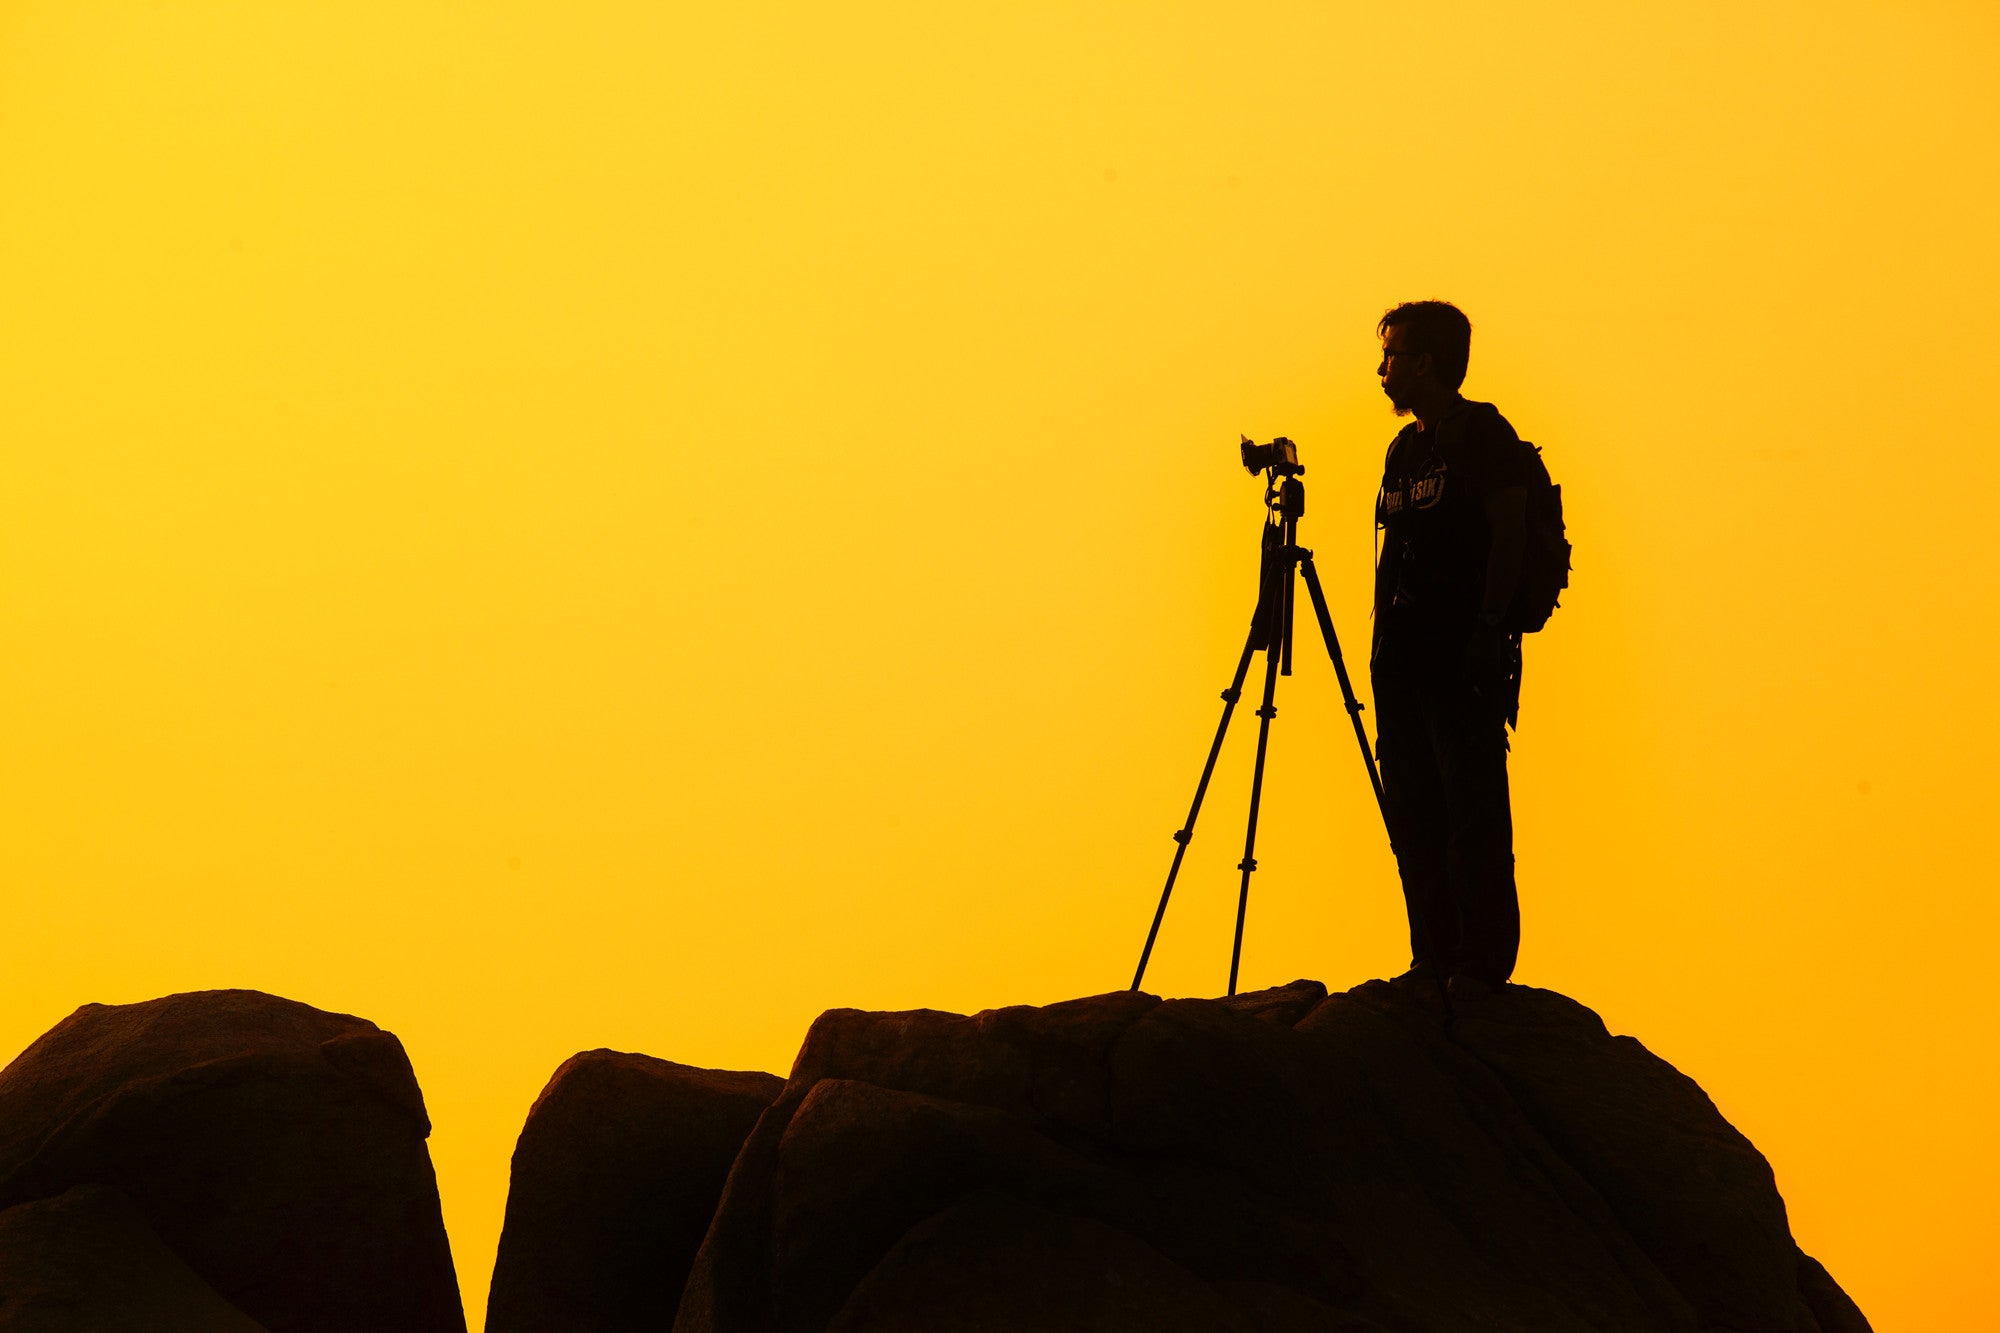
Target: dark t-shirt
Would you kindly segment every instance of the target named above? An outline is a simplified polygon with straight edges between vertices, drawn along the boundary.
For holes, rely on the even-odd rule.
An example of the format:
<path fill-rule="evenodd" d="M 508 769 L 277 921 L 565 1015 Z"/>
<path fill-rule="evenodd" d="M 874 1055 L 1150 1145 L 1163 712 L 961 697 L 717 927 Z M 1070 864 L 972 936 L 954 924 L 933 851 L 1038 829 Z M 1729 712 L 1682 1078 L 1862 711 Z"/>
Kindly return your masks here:
<path fill-rule="evenodd" d="M 1536 465 L 1535 454 L 1492 405 L 1460 399 L 1428 432 L 1413 420 L 1395 437 L 1387 456 L 1376 516 L 1383 529 L 1383 547 L 1376 574 L 1375 631 L 1377 649 L 1385 638 L 1442 651 L 1465 644 L 1477 620 L 1484 594 L 1491 530 L 1484 507 L 1488 498 L 1504 488 L 1529 485 Z"/>

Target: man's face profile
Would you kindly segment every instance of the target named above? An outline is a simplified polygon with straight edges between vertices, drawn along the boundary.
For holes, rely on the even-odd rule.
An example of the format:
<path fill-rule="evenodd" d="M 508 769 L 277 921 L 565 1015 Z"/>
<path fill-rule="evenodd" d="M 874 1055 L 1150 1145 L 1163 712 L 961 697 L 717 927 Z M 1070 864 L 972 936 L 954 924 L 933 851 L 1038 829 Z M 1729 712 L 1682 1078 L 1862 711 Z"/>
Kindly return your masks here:
<path fill-rule="evenodd" d="M 1414 407 L 1416 387 L 1427 364 L 1424 354 L 1407 351 L 1407 332 L 1397 324 L 1388 328 L 1382 335 L 1382 356 L 1377 372 L 1384 392 L 1389 398 L 1397 416 L 1408 416 Z"/>

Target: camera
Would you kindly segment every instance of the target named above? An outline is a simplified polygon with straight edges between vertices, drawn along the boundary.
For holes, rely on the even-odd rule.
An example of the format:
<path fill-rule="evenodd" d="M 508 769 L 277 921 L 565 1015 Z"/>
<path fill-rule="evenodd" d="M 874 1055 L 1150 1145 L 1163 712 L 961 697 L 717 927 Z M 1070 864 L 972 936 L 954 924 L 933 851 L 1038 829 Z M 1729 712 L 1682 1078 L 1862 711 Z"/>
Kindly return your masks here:
<path fill-rule="evenodd" d="M 1269 469 L 1277 476 L 1293 476 L 1302 474 L 1304 469 L 1298 460 L 1297 445 L 1287 437 L 1277 437 L 1268 444 L 1257 444 L 1246 436 L 1241 438 L 1240 449 L 1241 460 L 1247 471 L 1253 474 Z"/>

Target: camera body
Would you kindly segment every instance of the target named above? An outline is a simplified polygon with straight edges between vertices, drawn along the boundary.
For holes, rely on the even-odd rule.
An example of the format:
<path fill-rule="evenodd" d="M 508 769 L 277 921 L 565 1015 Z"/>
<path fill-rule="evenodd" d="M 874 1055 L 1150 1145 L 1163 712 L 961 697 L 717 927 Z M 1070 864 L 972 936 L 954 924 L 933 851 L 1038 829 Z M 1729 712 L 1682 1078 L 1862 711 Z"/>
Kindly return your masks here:
<path fill-rule="evenodd" d="M 1277 437 L 1267 444 L 1257 444 L 1246 436 L 1241 438 L 1240 449 L 1241 460 L 1247 471 L 1253 474 L 1268 470 L 1278 477 L 1301 475 L 1305 470 L 1299 462 L 1297 446 L 1287 437 Z"/>

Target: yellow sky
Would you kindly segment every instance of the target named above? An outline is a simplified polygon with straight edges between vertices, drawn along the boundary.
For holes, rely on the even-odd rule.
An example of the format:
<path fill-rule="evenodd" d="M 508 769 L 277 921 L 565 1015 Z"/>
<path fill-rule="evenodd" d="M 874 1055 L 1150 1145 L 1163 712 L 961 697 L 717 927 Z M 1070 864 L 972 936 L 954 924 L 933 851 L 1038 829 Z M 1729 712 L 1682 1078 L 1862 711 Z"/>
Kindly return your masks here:
<path fill-rule="evenodd" d="M 399 1033 L 417 1063 L 468 1313 L 480 1319 L 514 1136 L 533 1094 L 568 1053 L 602 1044 L 699 1064 L 784 1070 L 811 1016 L 828 1006 L 976 1008 L 1109 990 L 1127 981 L 1250 609 L 1259 490 L 1234 464 L 1237 433 L 1297 438 L 1310 471 L 1306 528 L 1355 661 L 1365 645 L 1371 497 L 1393 422 L 1374 382 L 1374 318 L 1399 299 L 1449 297 L 1475 321 L 1469 395 L 1497 402 L 1563 482 L 1578 564 L 1573 594 L 1530 653 L 1514 773 L 1525 930 L 1520 980 L 1571 993 L 1690 1073 L 1773 1161 L 1798 1234 L 1886 1332 L 1969 1326 L 1996 1306 L 1991 807 L 1996 794 L 1995 413 L 1996 19 L 1976 4 L 1218 6 L 95 3 L 0 3 L 0 990 L 0 1053 L 17 1050 L 77 1004 L 241 984 L 364 1015 Z M 1326 664 L 1310 651 L 1281 691 L 1243 985 L 1313 976 L 1342 987 L 1405 963 L 1396 881 Z M 1227 755 L 1148 982 L 1175 995 L 1223 989 L 1250 737 Z"/>

